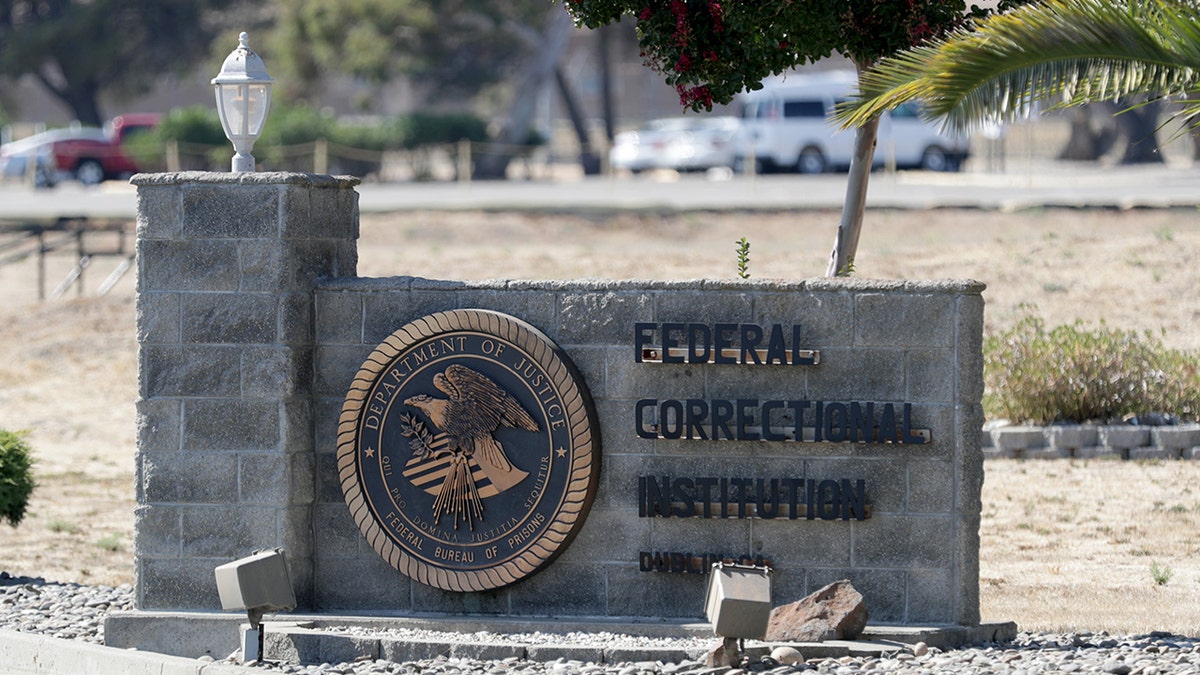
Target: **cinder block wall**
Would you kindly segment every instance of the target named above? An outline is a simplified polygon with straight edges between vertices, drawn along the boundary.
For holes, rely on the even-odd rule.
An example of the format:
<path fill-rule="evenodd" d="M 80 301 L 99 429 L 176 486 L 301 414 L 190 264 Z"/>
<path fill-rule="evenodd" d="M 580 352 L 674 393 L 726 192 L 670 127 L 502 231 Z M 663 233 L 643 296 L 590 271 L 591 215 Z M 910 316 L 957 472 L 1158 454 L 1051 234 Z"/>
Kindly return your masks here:
<path fill-rule="evenodd" d="M 138 175 L 138 268 L 137 331 L 139 352 L 138 449 L 136 460 L 135 572 L 137 605 L 142 609 L 191 609 L 219 607 L 213 571 L 216 566 L 263 548 L 286 547 L 299 601 L 312 603 L 313 407 L 312 403 L 313 291 L 317 278 L 356 274 L 358 221 L 356 180 L 290 173 L 178 173 Z"/>
<path fill-rule="evenodd" d="M 847 577 L 865 594 L 873 622 L 978 624 L 978 534 L 981 484 L 982 285 L 972 282 L 910 283 L 823 279 L 798 282 L 453 282 L 409 278 L 355 279 L 357 206 L 353 180 L 295 174 L 162 174 L 135 178 L 139 196 L 139 432 L 136 540 L 138 609 L 217 609 L 214 566 L 261 548 L 285 546 L 301 605 L 320 612 L 439 612 L 533 616 L 703 617 L 704 575 L 641 570 L 644 551 L 760 556 L 772 560 L 774 602 L 792 601 L 831 581 Z M 534 325 L 563 348 L 582 373 L 598 408 L 603 465 L 597 497 L 580 535 L 552 565 L 516 586 L 492 592 L 454 595 L 413 582 L 386 564 L 358 531 L 342 498 L 336 472 L 336 424 L 346 389 L 367 355 L 392 331 L 426 314 L 460 307 L 503 311 Z M 912 405 L 913 426 L 930 430 L 933 442 L 919 445 L 639 439 L 634 426 L 635 402 L 645 398 L 864 401 Z M 872 515 L 865 520 L 655 518 L 638 516 L 638 478 L 655 476 L 842 479 L 864 479 Z M 819 366 L 651 365 L 634 360 L 634 325 L 639 322 L 742 323 L 800 325 L 800 348 L 821 350 Z"/>
<path fill-rule="evenodd" d="M 702 617 L 706 579 L 703 575 L 641 571 L 641 552 L 683 552 L 765 556 L 772 561 L 774 602 L 796 600 L 830 582 L 847 577 L 865 595 L 873 622 L 978 624 L 978 535 L 982 462 L 980 449 L 982 286 L 973 282 L 903 283 L 819 279 L 792 283 L 742 282 L 515 282 L 467 283 L 400 277 L 387 279 L 323 280 L 316 295 L 316 414 L 315 601 L 320 609 L 539 615 Z M 561 346 L 581 371 L 596 402 L 601 427 L 603 466 L 598 496 L 580 536 L 554 564 L 513 588 L 490 593 L 454 594 L 427 587 L 391 570 L 358 532 L 339 491 L 335 456 L 337 419 L 347 387 L 366 356 L 395 329 L 426 314 L 457 308 L 487 308 L 525 319 Z M 932 442 L 925 445 L 657 440 L 639 439 L 634 426 L 634 403 L 641 399 L 799 399 L 912 403 L 914 427 L 931 430 Z M 666 518 L 638 517 L 638 478 L 644 476 L 863 478 L 866 483 L 872 517 L 863 521 Z M 639 322 L 799 324 L 802 348 L 821 350 L 819 366 L 656 365 L 634 362 L 634 325 Z"/>

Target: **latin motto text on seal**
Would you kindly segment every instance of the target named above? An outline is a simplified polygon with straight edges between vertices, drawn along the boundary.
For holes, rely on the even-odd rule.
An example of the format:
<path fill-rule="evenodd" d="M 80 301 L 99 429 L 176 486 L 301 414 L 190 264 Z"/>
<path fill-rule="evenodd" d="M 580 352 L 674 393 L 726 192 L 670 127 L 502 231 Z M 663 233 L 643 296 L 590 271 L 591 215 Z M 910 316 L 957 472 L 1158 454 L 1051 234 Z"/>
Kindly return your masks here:
<path fill-rule="evenodd" d="M 444 590 L 477 591 L 500 588 L 518 582 L 546 566 L 563 551 L 581 527 L 594 498 L 600 470 L 599 428 L 587 387 L 565 353 L 537 329 L 514 317 L 488 310 L 462 309 L 429 315 L 401 327 L 376 347 L 357 373 L 344 402 L 338 428 L 338 472 L 345 499 L 362 534 L 388 563 L 413 579 Z"/>

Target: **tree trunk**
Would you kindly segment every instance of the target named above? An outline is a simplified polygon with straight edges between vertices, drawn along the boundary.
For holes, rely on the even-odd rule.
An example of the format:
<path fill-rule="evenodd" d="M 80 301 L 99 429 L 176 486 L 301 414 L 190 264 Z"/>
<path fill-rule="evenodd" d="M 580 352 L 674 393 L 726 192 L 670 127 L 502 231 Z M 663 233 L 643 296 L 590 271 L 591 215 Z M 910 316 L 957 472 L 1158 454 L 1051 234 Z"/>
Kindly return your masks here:
<path fill-rule="evenodd" d="M 104 121 L 98 105 L 98 87 L 89 82 L 82 83 L 57 85 L 46 75 L 38 70 L 36 77 L 40 84 L 50 93 L 70 110 L 75 120 L 86 126 L 101 127 Z"/>
<path fill-rule="evenodd" d="M 828 267 L 826 271 L 826 277 L 849 276 L 852 272 L 863 221 L 869 177 L 871 172 L 880 119 L 876 117 L 856 129 L 854 151 L 848 175 L 846 192 L 843 209 Z"/>
<path fill-rule="evenodd" d="M 1058 154 L 1058 159 L 1070 161 L 1097 161 L 1112 148 L 1116 133 L 1110 115 L 1105 115 L 1104 122 L 1098 125 L 1094 123 L 1095 108 L 1089 104 L 1070 108 L 1068 112 L 1070 127 L 1070 135 L 1067 143 Z"/>
<path fill-rule="evenodd" d="M 1127 109 L 1115 115 L 1114 120 L 1121 133 L 1128 141 L 1120 160 L 1120 164 L 1163 163 L 1163 158 L 1157 140 L 1156 134 L 1159 124 L 1160 102 L 1156 101 L 1139 105 L 1135 108 Z M 1124 101 L 1122 107 L 1127 107 Z"/>
<path fill-rule="evenodd" d="M 489 151 L 480 153 L 475 163 L 474 178 L 487 179 L 502 179 L 511 160 L 529 140 L 538 94 L 551 75 L 566 49 L 570 33 L 573 28 L 571 17 L 566 11 L 551 11 L 549 15 L 547 27 L 541 39 L 541 48 L 534 55 L 522 74 L 514 91 L 514 97 L 509 110 L 508 123 L 498 141 L 498 146 Z"/>
<path fill-rule="evenodd" d="M 605 135 L 609 148 L 615 137 L 615 104 L 612 88 L 613 81 L 612 68 L 611 43 L 614 26 L 606 25 L 598 29 L 599 54 L 601 77 L 601 90 Z"/>
<path fill-rule="evenodd" d="M 600 161 L 590 142 L 590 135 L 576 96 L 561 67 L 555 67 L 554 72 L 557 87 L 577 137 L 580 148 L 580 159 L 585 175 L 596 175 L 600 173 Z"/>
<path fill-rule="evenodd" d="M 847 180 L 847 185 L 841 220 L 838 226 L 826 273 L 826 277 L 849 276 L 852 272 L 864 216 L 867 191 L 877 139 L 880 120 L 878 116 L 856 128 L 853 154 Z M 868 62 L 856 62 L 856 69 L 859 76 L 874 63 Z"/>

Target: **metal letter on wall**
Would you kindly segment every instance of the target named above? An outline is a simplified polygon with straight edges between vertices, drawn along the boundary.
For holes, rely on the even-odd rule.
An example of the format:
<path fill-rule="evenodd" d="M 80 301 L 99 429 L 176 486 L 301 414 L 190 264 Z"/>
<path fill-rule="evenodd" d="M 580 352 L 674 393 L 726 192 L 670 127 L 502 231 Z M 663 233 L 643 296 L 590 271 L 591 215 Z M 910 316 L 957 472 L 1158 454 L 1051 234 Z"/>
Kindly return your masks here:
<path fill-rule="evenodd" d="M 448 591 L 480 591 L 504 587 L 534 574 L 561 553 L 580 529 L 596 493 L 600 468 L 599 424 L 585 383 L 566 355 L 546 335 L 519 319 L 489 310 L 465 309 L 432 314 L 402 327 L 378 345 L 355 376 L 343 406 L 338 429 L 338 471 L 345 499 L 363 535 L 389 564 L 415 580 Z"/>

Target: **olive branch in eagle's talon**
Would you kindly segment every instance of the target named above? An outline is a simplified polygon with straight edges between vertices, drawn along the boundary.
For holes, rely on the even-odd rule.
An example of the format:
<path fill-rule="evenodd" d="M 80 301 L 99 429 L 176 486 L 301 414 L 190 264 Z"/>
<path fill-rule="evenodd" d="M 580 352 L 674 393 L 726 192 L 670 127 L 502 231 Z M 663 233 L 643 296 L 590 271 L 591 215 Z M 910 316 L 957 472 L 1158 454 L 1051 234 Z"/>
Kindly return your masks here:
<path fill-rule="evenodd" d="M 434 437 L 420 419 L 408 412 L 401 416 L 401 432 L 403 436 L 410 438 L 409 444 L 410 448 L 417 457 L 424 459 L 434 454 Z"/>

